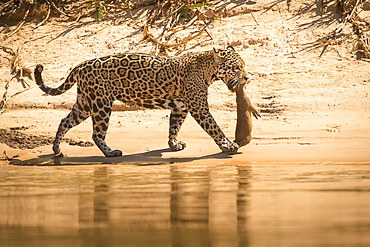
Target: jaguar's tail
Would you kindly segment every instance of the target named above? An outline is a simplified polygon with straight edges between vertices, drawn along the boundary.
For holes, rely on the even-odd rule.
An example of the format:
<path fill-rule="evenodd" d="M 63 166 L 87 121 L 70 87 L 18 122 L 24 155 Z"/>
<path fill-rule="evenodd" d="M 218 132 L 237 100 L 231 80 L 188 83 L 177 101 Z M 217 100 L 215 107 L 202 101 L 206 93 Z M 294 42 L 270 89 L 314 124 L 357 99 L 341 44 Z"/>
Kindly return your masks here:
<path fill-rule="evenodd" d="M 56 88 L 53 88 L 46 85 L 43 80 L 41 74 L 43 70 L 43 65 L 39 64 L 37 64 L 35 69 L 34 72 L 36 83 L 40 88 L 43 91 L 47 94 L 51 95 L 53 96 L 62 94 L 68 90 L 75 84 L 75 80 L 73 80 L 72 71 L 70 74 L 67 78 L 63 84 Z"/>

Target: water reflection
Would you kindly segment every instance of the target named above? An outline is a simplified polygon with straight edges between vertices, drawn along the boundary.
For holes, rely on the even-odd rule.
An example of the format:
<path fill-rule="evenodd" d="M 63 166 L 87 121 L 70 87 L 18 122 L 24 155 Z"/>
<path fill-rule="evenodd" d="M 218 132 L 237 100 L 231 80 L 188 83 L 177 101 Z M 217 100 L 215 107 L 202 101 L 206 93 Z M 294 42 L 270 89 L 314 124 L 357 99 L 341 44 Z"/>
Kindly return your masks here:
<path fill-rule="evenodd" d="M 350 244 L 370 243 L 370 167 L 312 166 L 276 166 L 175 164 L 171 165 L 137 166 L 133 165 L 99 166 L 31 167 L 0 166 L 0 246 L 7 246 L 67 246 L 202 246 L 267 246 L 277 244 L 282 245 L 303 246 L 301 240 L 309 241 L 310 246 L 328 244 L 338 237 L 343 242 Z M 342 180 L 331 183 L 333 174 Z"/>

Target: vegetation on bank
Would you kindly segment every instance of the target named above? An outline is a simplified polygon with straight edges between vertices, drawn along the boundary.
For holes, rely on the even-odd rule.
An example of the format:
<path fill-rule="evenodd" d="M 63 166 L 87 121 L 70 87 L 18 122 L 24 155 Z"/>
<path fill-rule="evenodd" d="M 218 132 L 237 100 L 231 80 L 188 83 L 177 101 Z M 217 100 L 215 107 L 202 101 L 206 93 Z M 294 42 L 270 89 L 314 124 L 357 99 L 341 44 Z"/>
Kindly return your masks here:
<path fill-rule="evenodd" d="M 78 21 L 87 17 L 94 17 L 97 22 L 108 20 L 114 21 L 131 18 L 134 11 L 144 13 L 146 20 L 142 25 L 144 34 L 146 40 L 155 44 L 160 52 L 164 52 L 168 49 L 184 45 L 189 41 L 198 37 L 203 33 L 207 33 L 207 26 L 215 19 L 220 18 L 224 1 L 216 0 L 100 0 L 14 0 L 0 0 L 0 20 L 3 24 L 3 30 L 5 37 L 9 37 L 20 31 L 26 22 L 36 22 L 36 28 L 53 18 L 71 21 Z M 332 44 L 340 42 L 341 34 L 344 25 L 352 25 L 353 32 L 356 36 L 355 45 L 355 51 L 358 58 L 370 58 L 370 16 L 362 14 L 370 10 L 370 0 L 309 0 L 302 3 L 296 15 L 300 15 L 312 11 L 322 17 L 318 21 L 325 23 L 339 22 L 338 26 L 330 33 L 310 45 L 312 49 L 324 47 L 322 54 L 325 52 L 326 48 Z M 181 29 L 188 28 L 193 25 L 198 25 L 197 30 L 187 37 L 175 43 L 169 42 L 174 33 Z M 270 4 L 266 7 L 266 11 L 280 4 L 286 4 L 289 12 L 294 0 L 272 0 Z M 160 35 L 155 37 L 150 33 L 148 28 L 154 24 L 163 28 Z M 247 0 L 243 1 L 237 0 L 229 0 L 240 5 L 254 5 L 255 1 Z"/>

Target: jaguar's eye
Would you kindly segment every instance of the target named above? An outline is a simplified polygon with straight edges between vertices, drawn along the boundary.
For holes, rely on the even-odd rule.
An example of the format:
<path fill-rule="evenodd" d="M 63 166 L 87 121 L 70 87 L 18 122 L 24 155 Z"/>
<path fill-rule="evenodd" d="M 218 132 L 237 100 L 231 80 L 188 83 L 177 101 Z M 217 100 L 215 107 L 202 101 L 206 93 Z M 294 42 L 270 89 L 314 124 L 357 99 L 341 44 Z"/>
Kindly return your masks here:
<path fill-rule="evenodd" d="M 241 69 L 238 67 L 234 67 L 232 70 L 234 74 L 237 74 L 241 72 Z"/>

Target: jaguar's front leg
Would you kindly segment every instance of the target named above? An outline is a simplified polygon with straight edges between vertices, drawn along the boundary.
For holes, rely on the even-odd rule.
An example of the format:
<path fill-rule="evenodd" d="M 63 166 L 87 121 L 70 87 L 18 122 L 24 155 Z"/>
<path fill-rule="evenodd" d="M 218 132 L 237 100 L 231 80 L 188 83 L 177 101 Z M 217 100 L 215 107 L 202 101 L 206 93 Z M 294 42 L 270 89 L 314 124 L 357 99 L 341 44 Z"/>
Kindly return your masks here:
<path fill-rule="evenodd" d="M 192 116 L 205 131 L 213 138 L 215 142 L 224 153 L 233 154 L 237 152 L 239 148 L 238 144 L 228 139 L 223 132 L 214 119 L 210 112 L 207 109 L 195 110 L 194 109 L 190 112 Z"/>
<path fill-rule="evenodd" d="M 188 109 L 181 109 L 175 108 L 171 110 L 170 118 L 169 135 L 169 139 L 168 144 L 171 150 L 174 151 L 178 151 L 182 150 L 186 147 L 185 143 L 176 139 L 180 129 L 188 113 Z"/>
<path fill-rule="evenodd" d="M 189 111 L 192 116 L 198 123 L 206 132 L 207 134 L 211 136 L 222 151 L 222 152 L 230 154 L 235 154 L 239 148 L 238 144 L 228 139 L 220 128 L 211 114 L 209 110 L 207 99 L 207 90 L 203 89 L 195 95 L 193 95 L 197 93 L 194 91 L 188 91 L 188 97 L 187 106 Z"/>

